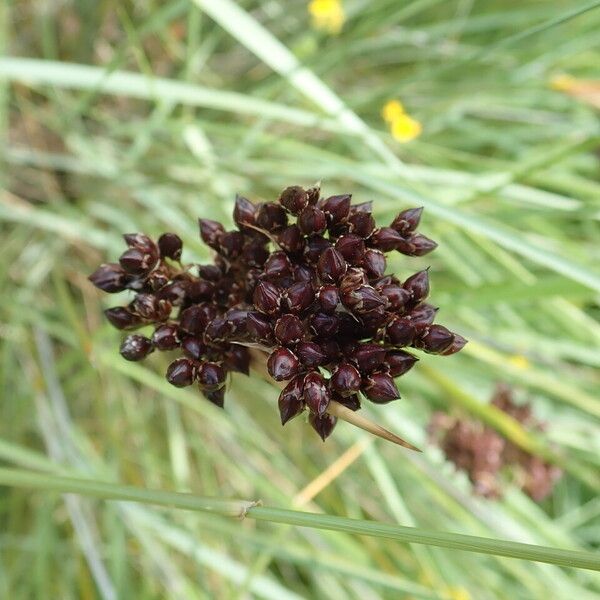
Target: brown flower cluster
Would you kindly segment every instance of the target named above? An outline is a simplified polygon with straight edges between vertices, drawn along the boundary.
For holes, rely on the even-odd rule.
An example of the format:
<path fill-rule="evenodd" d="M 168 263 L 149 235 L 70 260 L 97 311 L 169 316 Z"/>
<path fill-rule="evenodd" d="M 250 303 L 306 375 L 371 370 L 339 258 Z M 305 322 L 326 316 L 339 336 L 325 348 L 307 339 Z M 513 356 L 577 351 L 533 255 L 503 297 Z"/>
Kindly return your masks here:
<path fill-rule="evenodd" d="M 126 337 L 120 351 L 127 360 L 141 360 L 154 350 L 179 351 L 182 355 L 168 366 L 167 380 L 178 387 L 196 383 L 207 399 L 222 407 L 227 373 L 233 371 L 249 374 L 249 347 L 264 353 L 272 379 L 289 382 L 278 399 L 282 425 L 308 408 L 310 423 L 324 440 L 332 431 L 337 420 L 327 410 L 332 399 L 355 411 L 360 408 L 360 394 L 380 405 L 400 397 L 394 379 L 406 373 L 418 359 L 404 348 L 411 347 L 435 354 L 448 355 L 459 351 L 467 341 L 434 321 L 438 309 L 426 302 L 429 292 L 429 271 L 419 271 L 404 281 L 386 273 L 386 253 L 396 251 L 408 256 L 422 256 L 436 248 L 436 243 L 416 231 L 423 209 L 411 209 L 401 212 L 388 227 L 376 227 L 371 202 L 353 205 L 349 194 L 321 198 L 319 187 L 304 189 L 295 185 L 283 191 L 277 201 L 255 204 L 238 195 L 233 214 L 236 228 L 228 231 L 217 221 L 199 219 L 201 239 L 216 253 L 212 265 L 182 265 L 181 260 L 182 240 L 173 233 L 163 234 L 156 243 L 142 233 L 124 235 L 128 248 L 116 263 L 102 265 L 89 278 L 98 288 L 110 293 L 131 290 L 136 295 L 128 305 L 108 309 L 105 314 L 114 327 L 125 330 L 153 326 L 150 337 L 136 333 Z"/>
<path fill-rule="evenodd" d="M 500 433 L 476 420 L 454 418 L 444 413 L 438 412 L 433 415 L 430 425 L 431 436 L 439 445 L 447 457 L 458 469 L 467 473 L 476 494 L 489 498 L 499 498 L 502 494 L 501 472 L 509 471 L 520 488 L 535 501 L 540 501 L 550 494 L 554 485 L 561 475 L 559 468 L 528 452 L 503 437 Z M 507 385 L 498 385 L 491 403 L 530 430 L 543 430 L 543 425 L 533 416 L 530 404 L 519 405 L 514 402 L 512 391 Z"/>

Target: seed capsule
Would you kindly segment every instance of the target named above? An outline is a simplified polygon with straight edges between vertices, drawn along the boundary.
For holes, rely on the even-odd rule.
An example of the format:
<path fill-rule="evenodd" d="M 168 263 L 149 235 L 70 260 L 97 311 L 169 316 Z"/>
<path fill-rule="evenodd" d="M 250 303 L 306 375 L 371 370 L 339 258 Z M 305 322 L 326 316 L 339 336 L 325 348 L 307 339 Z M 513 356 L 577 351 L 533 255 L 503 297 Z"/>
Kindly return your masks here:
<path fill-rule="evenodd" d="M 353 411 L 358 411 L 361 407 L 360 399 L 358 394 L 353 394 L 346 396 L 333 396 L 333 399 Z"/>
<path fill-rule="evenodd" d="M 404 242 L 404 238 L 395 230 L 389 227 L 383 227 L 374 231 L 369 240 L 371 246 L 380 250 L 386 252 L 396 249 L 400 243 Z"/>
<path fill-rule="evenodd" d="M 269 256 L 269 251 L 262 240 L 258 239 L 254 239 L 244 244 L 242 251 L 242 259 L 244 263 L 251 267 L 262 267 L 265 263 Z"/>
<path fill-rule="evenodd" d="M 241 255 L 244 245 L 244 235 L 238 231 L 230 231 L 222 233 L 218 237 L 218 244 L 216 249 L 220 254 L 228 259 L 234 259 Z"/>
<path fill-rule="evenodd" d="M 259 311 L 269 315 L 273 315 L 280 311 L 281 291 L 279 287 L 272 283 L 267 281 L 260 281 L 255 288 L 253 295 L 253 300 L 254 304 Z"/>
<path fill-rule="evenodd" d="M 156 255 L 145 253 L 136 247 L 132 247 L 124 252 L 119 259 L 119 262 L 123 269 L 127 272 L 134 275 L 142 275 L 147 273 L 155 266 L 157 259 Z"/>
<path fill-rule="evenodd" d="M 395 346 L 399 346 L 401 347 L 410 345 L 413 343 L 415 332 L 413 325 L 406 319 L 398 317 L 394 317 L 388 324 L 385 331 L 386 338 Z"/>
<path fill-rule="evenodd" d="M 419 234 L 414 234 L 406 239 L 402 238 L 402 241 L 398 243 L 395 249 L 401 253 L 410 256 L 422 256 L 427 254 L 434 250 L 437 246 L 437 243 L 423 235 Z"/>
<path fill-rule="evenodd" d="M 423 211 L 423 206 L 418 208 L 414 208 L 408 209 L 399 213 L 390 226 L 403 235 L 413 232 L 418 227 Z"/>
<path fill-rule="evenodd" d="M 212 391 L 202 390 L 201 386 L 199 386 L 200 391 L 201 391 L 203 396 L 209 401 L 220 408 L 223 408 L 224 404 L 225 394 L 225 387 Z"/>
<path fill-rule="evenodd" d="M 283 190 L 279 198 L 279 201 L 284 208 L 294 215 L 298 215 L 308 204 L 308 194 L 301 186 L 291 186 Z"/>
<path fill-rule="evenodd" d="M 325 283 L 336 283 L 340 278 L 344 276 L 347 270 L 347 263 L 343 256 L 336 250 L 332 247 L 326 249 L 318 260 L 317 267 L 320 279 Z"/>
<path fill-rule="evenodd" d="M 418 358 L 407 352 L 399 350 L 393 350 L 386 353 L 384 365 L 387 367 L 389 374 L 393 377 L 398 377 L 403 375 L 411 369 L 418 360 Z"/>
<path fill-rule="evenodd" d="M 195 378 L 197 370 L 196 365 L 192 361 L 187 358 L 178 358 L 167 367 L 166 378 L 168 382 L 177 387 L 185 387 L 191 385 Z"/>
<path fill-rule="evenodd" d="M 325 414 L 321 416 L 311 413 L 309 416 L 309 421 L 311 425 L 324 442 L 328 436 L 330 436 L 337 423 L 337 418 L 329 414 Z"/>
<path fill-rule="evenodd" d="M 224 317 L 216 317 L 209 323 L 204 331 L 203 339 L 206 344 L 219 346 L 221 344 L 227 341 L 231 333 L 231 327 Z"/>
<path fill-rule="evenodd" d="M 384 275 L 386 267 L 386 259 L 384 254 L 379 250 L 373 249 L 369 249 L 364 253 L 363 266 L 369 279 L 376 279 L 380 278 Z"/>
<path fill-rule="evenodd" d="M 277 321 L 274 328 L 275 337 L 278 339 L 280 343 L 286 346 L 294 345 L 301 341 L 305 333 L 305 327 L 301 320 L 296 315 L 290 314 L 283 314 Z"/>
<path fill-rule="evenodd" d="M 378 404 L 384 404 L 394 400 L 400 398 L 400 395 L 393 379 L 388 373 L 382 372 L 374 372 L 366 380 L 366 382 L 362 389 L 363 392 L 367 397 L 371 401 Z"/>
<path fill-rule="evenodd" d="M 407 317 L 414 326 L 419 325 L 427 325 L 432 324 L 435 318 L 438 308 L 426 303 L 421 303 L 413 309 L 410 312 Z"/>
<path fill-rule="evenodd" d="M 208 350 L 206 346 L 200 337 L 192 336 L 188 336 L 183 339 L 181 343 L 182 349 L 186 357 L 198 361 L 200 361 L 203 356 L 205 356 Z"/>
<path fill-rule="evenodd" d="M 320 345 L 314 342 L 300 342 L 297 346 L 296 353 L 304 366 L 311 369 L 316 368 L 324 364 L 327 358 Z"/>
<path fill-rule="evenodd" d="M 320 207 L 327 217 L 329 225 L 335 225 L 346 220 L 350 212 L 351 196 L 350 194 L 343 194 L 341 195 L 331 196 L 324 201 Z"/>
<path fill-rule="evenodd" d="M 141 323 L 141 319 L 125 307 L 113 307 L 104 311 L 105 316 L 114 327 L 121 330 L 132 329 L 139 326 Z"/>
<path fill-rule="evenodd" d="M 300 212 L 297 223 L 302 233 L 308 236 L 323 233 L 327 226 L 327 221 L 325 213 L 320 209 L 314 206 L 309 205 Z"/>
<path fill-rule="evenodd" d="M 448 348 L 440 353 L 445 356 L 453 354 L 459 352 L 466 345 L 467 341 L 466 339 L 458 334 L 455 333 L 453 334 L 454 338 L 452 344 Z"/>
<path fill-rule="evenodd" d="M 196 377 L 200 387 L 204 391 L 213 392 L 221 388 L 225 385 L 226 373 L 222 366 L 213 362 L 203 362 L 198 369 Z"/>
<path fill-rule="evenodd" d="M 455 340 L 453 333 L 443 326 L 434 324 L 434 325 L 425 326 L 418 329 L 417 334 L 413 343 L 415 347 L 419 348 L 428 353 L 435 354 L 441 354 L 449 349 Z"/>
<path fill-rule="evenodd" d="M 301 313 L 310 307 L 313 302 L 315 297 L 312 285 L 309 281 L 300 281 L 295 283 L 285 290 L 283 294 L 283 297 L 285 304 L 290 312 L 295 313 Z"/>
<path fill-rule="evenodd" d="M 345 258 L 348 263 L 355 265 L 361 263 L 365 252 L 365 244 L 363 239 L 357 235 L 352 233 L 342 236 L 336 241 L 335 246 L 336 250 Z"/>
<path fill-rule="evenodd" d="M 311 371 L 304 377 L 304 384 L 303 397 L 306 404 L 310 411 L 320 416 L 325 414 L 330 401 L 330 396 L 326 386 L 325 381 L 321 374 L 315 371 Z"/>
<path fill-rule="evenodd" d="M 277 244 L 286 252 L 293 254 L 301 252 L 304 247 L 304 239 L 302 233 L 297 225 L 290 225 L 280 232 L 277 237 Z"/>
<path fill-rule="evenodd" d="M 131 305 L 132 311 L 142 319 L 151 321 L 156 319 L 159 311 L 158 300 L 153 294 L 137 294 Z"/>
<path fill-rule="evenodd" d="M 202 279 L 213 282 L 217 282 L 223 277 L 223 273 L 217 265 L 211 264 L 205 265 L 198 265 L 198 271 L 199 275 Z"/>
<path fill-rule="evenodd" d="M 373 371 L 383 363 L 386 355 L 386 349 L 381 345 L 369 343 L 358 344 L 349 357 L 350 359 L 358 365 L 359 370 L 363 373 L 367 373 Z"/>
<path fill-rule="evenodd" d="M 366 285 L 362 285 L 354 290 L 341 294 L 341 300 L 348 309 L 359 315 L 367 313 L 385 305 L 386 301 L 373 287 Z"/>
<path fill-rule="evenodd" d="M 248 332 L 253 340 L 260 343 L 268 344 L 273 341 L 274 337 L 273 332 L 273 328 L 270 319 L 263 314 L 258 312 L 248 312 L 247 328 Z"/>
<path fill-rule="evenodd" d="M 250 356 L 248 350 L 246 347 L 236 344 L 232 344 L 229 350 L 226 352 L 225 357 L 224 365 L 229 371 L 238 372 L 249 376 Z"/>
<path fill-rule="evenodd" d="M 348 363 L 341 363 L 334 372 L 330 380 L 330 385 L 335 392 L 344 397 L 352 395 L 359 391 L 361 387 L 361 376 L 358 370 L 352 365 Z"/>
<path fill-rule="evenodd" d="M 264 203 L 258 206 L 256 217 L 256 224 L 261 228 L 269 232 L 273 232 L 283 229 L 287 224 L 287 215 L 283 207 L 275 203 Z"/>
<path fill-rule="evenodd" d="M 150 339 L 141 335 L 134 334 L 126 337 L 123 341 L 120 348 L 120 353 L 122 357 L 129 361 L 139 361 L 145 358 L 153 349 L 152 344 Z"/>
<path fill-rule="evenodd" d="M 206 327 L 209 321 L 216 316 L 216 309 L 211 310 L 207 308 L 204 308 L 199 305 L 194 305 L 187 308 L 180 313 L 179 322 L 179 326 L 182 331 L 188 334 L 195 335 L 201 334 Z M 206 314 L 210 312 L 212 314 Z"/>
<path fill-rule="evenodd" d="M 291 380 L 279 395 L 278 404 L 282 426 L 285 425 L 288 421 L 303 412 L 305 405 L 303 397 L 304 379 L 304 375 L 298 375 Z"/>
<path fill-rule="evenodd" d="M 213 249 L 218 250 L 219 236 L 225 232 L 224 227 L 218 222 L 208 219 L 199 219 L 199 223 L 200 235 L 203 242 Z"/>
<path fill-rule="evenodd" d="M 354 234 L 366 239 L 372 234 L 376 226 L 373 216 L 368 212 L 355 212 L 349 216 L 348 223 L 349 231 Z"/>
<path fill-rule="evenodd" d="M 180 260 L 182 252 L 183 243 L 180 237 L 173 233 L 163 233 L 158 240 L 158 246 L 161 258 L 168 258 L 176 261 Z"/>
<path fill-rule="evenodd" d="M 162 351 L 172 350 L 180 346 L 180 342 L 178 335 L 178 326 L 170 323 L 161 325 L 155 329 L 152 338 L 152 342 L 155 348 Z"/>
<path fill-rule="evenodd" d="M 210 300 L 213 298 L 216 288 L 215 284 L 213 282 L 200 279 L 189 281 L 186 288 L 186 300 L 190 303 L 199 303 L 203 301 Z"/>
<path fill-rule="evenodd" d="M 307 238 L 303 254 L 304 259 L 310 264 L 316 264 L 324 251 L 332 245 L 330 241 L 319 235 L 315 235 Z"/>
<path fill-rule="evenodd" d="M 418 303 L 424 300 L 429 294 L 430 285 L 429 284 L 429 274 L 427 269 L 414 274 L 403 283 L 403 288 L 409 292 L 414 303 Z"/>
<path fill-rule="evenodd" d="M 390 284 L 382 287 L 383 288 L 378 288 L 379 293 L 386 299 L 388 308 L 391 312 L 398 313 L 403 313 L 411 298 L 409 292 L 399 285 L 394 284 Z"/>
<path fill-rule="evenodd" d="M 107 263 L 101 265 L 95 272 L 88 277 L 89 281 L 95 286 L 105 292 L 110 293 L 116 293 L 124 290 L 127 280 L 127 275 L 120 265 L 113 263 Z"/>
<path fill-rule="evenodd" d="M 277 278 L 291 275 L 292 271 L 292 266 L 289 258 L 282 250 L 271 254 L 264 265 L 264 276 L 271 278 Z"/>
<path fill-rule="evenodd" d="M 256 206 L 246 198 L 240 195 L 236 195 L 233 216 L 234 221 L 239 228 L 242 229 L 248 224 L 255 225 Z"/>
<path fill-rule="evenodd" d="M 373 201 L 366 201 L 366 202 L 355 204 L 351 206 L 351 211 L 350 211 L 352 214 L 360 212 L 363 212 L 372 213 L 373 207 Z"/>
<path fill-rule="evenodd" d="M 334 337 L 338 330 L 340 321 L 338 317 L 334 315 L 329 315 L 322 313 L 315 313 L 310 320 L 310 328 L 317 337 L 324 339 Z"/>
<path fill-rule="evenodd" d="M 287 348 L 279 347 L 272 352 L 269 357 L 267 363 L 267 368 L 270 375 L 277 381 L 289 380 L 297 374 L 299 369 L 299 361 L 295 354 Z"/>
<path fill-rule="evenodd" d="M 334 285 L 324 285 L 319 289 L 317 297 L 321 310 L 326 314 L 333 314 L 340 303 L 339 289 Z"/>

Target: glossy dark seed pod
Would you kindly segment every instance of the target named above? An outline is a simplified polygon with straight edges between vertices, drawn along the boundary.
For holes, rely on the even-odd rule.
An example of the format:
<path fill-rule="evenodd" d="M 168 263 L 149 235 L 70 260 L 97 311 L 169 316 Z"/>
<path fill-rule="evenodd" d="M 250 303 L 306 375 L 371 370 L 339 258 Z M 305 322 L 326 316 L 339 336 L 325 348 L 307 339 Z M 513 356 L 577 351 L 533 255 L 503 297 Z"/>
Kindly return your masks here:
<path fill-rule="evenodd" d="M 352 394 L 347 396 L 333 395 L 332 399 L 336 400 L 338 402 L 353 411 L 358 411 L 361 407 L 360 398 L 358 394 Z"/>
<path fill-rule="evenodd" d="M 283 207 L 275 203 L 264 203 L 258 206 L 256 217 L 256 222 L 257 226 L 269 232 L 275 232 L 282 229 L 287 226 L 288 221 L 286 212 Z"/>
<path fill-rule="evenodd" d="M 324 441 L 331 435 L 337 423 L 337 418 L 329 414 L 325 414 L 321 416 L 311 413 L 309 416 L 309 422 L 313 428 L 321 438 Z"/>
<path fill-rule="evenodd" d="M 368 284 L 368 279 L 363 269 L 355 268 L 350 268 L 339 283 L 340 295 L 347 294 L 356 290 L 363 285 Z"/>
<path fill-rule="evenodd" d="M 353 214 L 359 212 L 363 212 L 372 213 L 373 209 L 373 201 L 367 201 L 361 203 L 355 204 L 351 206 L 351 211 L 349 211 Z"/>
<path fill-rule="evenodd" d="M 340 303 L 339 289 L 334 285 L 323 285 L 319 290 L 317 296 L 318 301 L 322 312 L 326 314 L 333 314 L 336 310 Z"/>
<path fill-rule="evenodd" d="M 180 341 L 178 335 L 178 325 L 171 323 L 163 324 L 156 328 L 152 336 L 152 342 L 155 348 L 162 351 L 172 350 L 180 346 Z"/>
<path fill-rule="evenodd" d="M 398 284 L 390 284 L 379 288 L 377 288 L 382 297 L 386 298 L 388 310 L 389 310 L 395 313 L 400 313 L 404 312 L 411 298 L 410 293 Z"/>
<path fill-rule="evenodd" d="M 314 369 L 324 364 L 327 360 L 327 356 L 322 350 L 320 345 L 314 342 L 300 342 L 296 348 L 296 353 L 302 364 L 309 369 Z"/>
<path fill-rule="evenodd" d="M 187 358 L 178 358 L 167 367 L 166 378 L 169 383 L 177 387 L 185 387 L 190 385 L 193 383 L 196 376 L 197 370 L 196 364 L 191 360 Z"/>
<path fill-rule="evenodd" d="M 200 385 L 199 388 L 205 398 L 212 403 L 221 408 L 223 408 L 224 404 L 225 394 L 225 387 L 213 391 L 209 391 L 203 390 Z"/>
<path fill-rule="evenodd" d="M 181 343 L 182 349 L 185 356 L 191 359 L 198 361 L 207 354 L 208 349 L 200 337 L 194 336 L 188 336 L 183 339 Z"/>
<path fill-rule="evenodd" d="M 325 339 L 333 337 L 337 333 L 339 326 L 339 318 L 334 315 L 329 315 L 322 313 L 315 313 L 310 319 L 310 327 L 315 336 L 319 338 Z"/>
<path fill-rule="evenodd" d="M 305 405 L 303 397 L 304 379 L 304 375 L 298 375 L 291 380 L 279 395 L 278 404 L 282 426 L 290 420 L 303 412 Z"/>
<path fill-rule="evenodd" d="M 211 264 L 205 265 L 198 265 L 198 272 L 200 277 L 205 280 L 213 282 L 217 282 L 223 277 L 223 273 L 221 269 L 217 265 Z"/>
<path fill-rule="evenodd" d="M 120 353 L 122 357 L 129 361 L 139 361 L 145 358 L 153 349 L 152 344 L 150 339 L 141 335 L 133 334 L 126 337 L 123 341 L 120 348 Z"/>
<path fill-rule="evenodd" d="M 128 247 L 133 247 L 137 248 L 143 252 L 154 255 L 158 256 L 158 250 L 156 245 L 149 236 L 142 233 L 130 233 L 126 234 L 123 234 L 123 238 L 125 241 Z"/>
<path fill-rule="evenodd" d="M 380 345 L 372 343 L 363 343 L 357 345 L 350 355 L 348 355 L 349 359 L 357 365 L 361 373 L 368 373 L 376 369 L 383 364 L 386 354 L 386 348 Z"/>
<path fill-rule="evenodd" d="M 224 366 L 227 370 L 244 374 L 249 376 L 250 364 L 250 355 L 246 347 L 236 344 L 232 344 L 229 350 L 225 354 Z"/>
<path fill-rule="evenodd" d="M 418 208 L 411 208 L 401 212 L 394 220 L 391 225 L 391 227 L 403 235 L 413 232 L 418 227 L 423 211 L 423 206 Z"/>
<path fill-rule="evenodd" d="M 199 223 L 200 235 L 203 242 L 213 249 L 218 249 L 219 236 L 226 231 L 220 223 L 213 220 L 207 219 L 199 219 Z"/>
<path fill-rule="evenodd" d="M 412 300 L 415 304 L 420 302 L 427 298 L 430 289 L 429 278 L 429 273 L 427 269 L 414 274 L 403 283 L 403 288 L 409 292 Z"/>
<path fill-rule="evenodd" d="M 240 195 L 236 195 L 233 216 L 234 221 L 239 228 L 243 229 L 246 224 L 255 225 L 256 206 L 246 198 Z"/>
<path fill-rule="evenodd" d="M 197 335 L 202 333 L 208 323 L 206 311 L 202 309 L 199 305 L 194 305 L 187 308 L 180 313 L 179 320 L 179 328 L 185 333 L 193 335 Z M 217 315 L 215 309 L 213 317 Z"/>
<path fill-rule="evenodd" d="M 334 340 L 331 339 L 327 340 L 323 340 L 319 342 L 322 350 L 325 354 L 327 363 L 333 363 L 338 361 L 342 355 L 342 353 L 339 344 Z"/>
<path fill-rule="evenodd" d="M 288 310 L 293 313 L 300 313 L 308 309 L 313 303 L 315 296 L 313 288 L 311 283 L 307 281 L 300 281 L 293 284 L 284 291 L 283 296 L 283 301 Z"/>
<path fill-rule="evenodd" d="M 169 278 L 167 274 L 160 267 L 153 270 L 146 278 L 145 283 L 148 288 L 154 292 L 159 291 L 169 282 Z"/>
<path fill-rule="evenodd" d="M 263 271 L 265 276 L 271 278 L 277 278 L 291 275 L 292 271 L 292 265 L 286 253 L 282 251 L 278 251 L 272 253 L 264 264 Z"/>
<path fill-rule="evenodd" d="M 310 188 L 306 189 L 308 204 L 312 205 L 316 205 L 318 202 L 320 198 L 320 187 L 318 186 L 314 186 Z"/>
<path fill-rule="evenodd" d="M 324 232 L 327 226 L 327 221 L 325 213 L 320 209 L 314 206 L 309 205 L 299 213 L 297 224 L 302 233 L 308 236 L 320 234 Z"/>
<path fill-rule="evenodd" d="M 319 276 L 322 282 L 327 283 L 337 283 L 340 278 L 344 276 L 347 270 L 347 263 L 343 256 L 336 250 L 332 247 L 325 250 L 317 262 L 317 268 Z"/>
<path fill-rule="evenodd" d="M 295 254 L 301 252 L 303 249 L 305 244 L 304 239 L 299 227 L 294 224 L 283 229 L 277 236 L 277 243 L 286 253 Z"/>
<path fill-rule="evenodd" d="M 234 259 L 241 255 L 244 245 L 244 237 L 242 233 L 238 231 L 229 231 L 219 235 L 218 240 L 217 250 L 220 254 L 228 259 Z"/>
<path fill-rule="evenodd" d="M 113 307 L 104 311 L 104 313 L 109 322 L 116 328 L 120 330 L 134 329 L 141 324 L 141 319 L 127 308 L 123 307 Z"/>
<path fill-rule="evenodd" d="M 142 319 L 147 320 L 154 320 L 157 316 L 159 310 L 157 298 L 151 294 L 137 294 L 132 303 L 131 304 L 131 310 Z"/>
<path fill-rule="evenodd" d="M 203 339 L 206 344 L 211 345 L 219 345 L 227 341 L 231 333 L 231 327 L 224 317 L 216 317 L 209 323 L 204 331 Z"/>
<path fill-rule="evenodd" d="M 96 287 L 107 293 L 117 293 L 124 290 L 127 280 L 127 276 L 124 270 L 119 264 L 111 263 L 106 263 L 101 265 L 98 269 L 88 277 L 89 281 Z"/>
<path fill-rule="evenodd" d="M 370 248 L 365 252 L 362 265 L 369 279 L 376 279 L 380 278 L 384 275 L 386 267 L 386 258 L 382 251 Z"/>
<path fill-rule="evenodd" d="M 413 325 L 421 325 L 432 324 L 438 311 L 438 308 L 426 303 L 421 303 L 410 311 L 410 312 L 407 316 Z"/>
<path fill-rule="evenodd" d="M 366 285 L 361 285 L 357 289 L 341 294 L 341 300 L 346 307 L 353 312 L 360 315 L 367 313 L 385 305 L 386 301 L 373 287 Z"/>
<path fill-rule="evenodd" d="M 375 372 L 368 376 L 362 388 L 362 391 L 368 399 L 377 404 L 383 404 L 401 398 L 393 378 L 386 372 Z"/>
<path fill-rule="evenodd" d="M 281 300 L 281 291 L 279 287 L 272 283 L 267 281 L 260 281 L 254 290 L 253 299 L 254 304 L 259 311 L 269 315 L 273 315 L 279 312 Z"/>
<path fill-rule="evenodd" d="M 336 242 L 335 245 L 336 250 L 345 258 L 348 263 L 355 265 L 361 263 L 365 252 L 365 244 L 363 239 L 357 235 L 352 233 L 341 236 Z"/>
<path fill-rule="evenodd" d="M 407 372 L 418 362 L 418 358 L 411 354 L 400 350 L 393 350 L 386 353 L 384 364 L 389 373 L 392 377 L 399 377 L 403 375 Z"/>
<path fill-rule="evenodd" d="M 273 327 L 271 319 L 262 313 L 256 312 L 249 312 L 247 320 L 247 329 L 249 334 L 253 340 L 259 343 L 269 344 L 274 340 Z"/>
<path fill-rule="evenodd" d="M 277 381 L 288 380 L 298 374 L 299 368 L 299 361 L 295 354 L 287 348 L 279 347 L 274 350 L 269 356 L 267 363 L 267 368 L 271 377 Z"/>
<path fill-rule="evenodd" d="M 190 303 L 199 303 L 203 301 L 212 299 L 216 288 L 215 283 L 200 279 L 188 281 L 186 289 L 186 300 Z"/>
<path fill-rule="evenodd" d="M 406 319 L 394 316 L 388 324 L 385 331 L 386 339 L 390 341 L 395 346 L 403 347 L 404 346 L 408 346 L 412 344 L 415 336 L 415 331 L 411 322 Z"/>
<path fill-rule="evenodd" d="M 399 242 L 396 248 L 399 252 L 408 256 L 424 256 L 437 248 L 437 243 L 423 235 L 419 234 L 412 234 L 410 237 Z"/>
<path fill-rule="evenodd" d="M 454 341 L 454 334 L 442 325 L 437 325 L 433 324 L 422 327 L 418 329 L 413 343 L 415 347 L 419 348 L 428 353 L 435 354 L 441 354 L 449 349 Z"/>
<path fill-rule="evenodd" d="M 361 387 L 361 374 L 354 366 L 348 363 L 342 363 L 337 368 L 330 379 L 331 388 L 338 394 L 343 397 L 352 395 L 359 391 Z"/>
<path fill-rule="evenodd" d="M 349 216 L 347 221 L 350 232 L 366 239 L 372 234 L 375 229 L 376 225 L 374 218 L 369 212 L 355 212 Z"/>
<path fill-rule="evenodd" d="M 276 338 L 282 345 L 289 346 L 294 345 L 301 341 L 305 334 L 305 326 L 298 316 L 291 314 L 284 314 L 275 322 L 274 333 Z"/>
<path fill-rule="evenodd" d="M 136 247 L 132 247 L 124 252 L 119 259 L 119 263 L 126 272 L 135 275 L 142 275 L 147 273 L 155 266 L 157 259 L 156 255 L 145 253 Z"/>
<path fill-rule="evenodd" d="M 306 243 L 304 248 L 303 255 L 304 259 L 310 264 L 316 264 L 322 254 L 327 248 L 332 246 L 332 242 L 319 235 L 315 235 L 306 239 Z"/>
<path fill-rule="evenodd" d="M 323 201 L 322 205 L 320 207 L 327 217 L 328 222 L 330 226 L 343 222 L 347 219 L 350 211 L 351 198 L 351 194 L 344 194 L 332 196 Z"/>
<path fill-rule="evenodd" d="M 225 385 L 226 375 L 225 371 L 221 365 L 213 362 L 202 362 L 199 367 L 196 376 L 199 385 L 202 390 L 210 392 L 215 391 L 221 388 Z"/>
<path fill-rule="evenodd" d="M 182 253 L 183 243 L 180 237 L 174 233 L 163 233 L 158 240 L 158 246 L 161 258 L 168 258 L 179 262 Z"/>
<path fill-rule="evenodd" d="M 251 267 L 262 267 L 268 258 L 269 256 L 269 251 L 262 240 L 258 239 L 253 239 L 245 244 L 242 250 L 242 258 L 245 264 Z"/>
<path fill-rule="evenodd" d="M 316 371 L 311 371 L 305 376 L 304 381 L 303 397 L 304 401 L 311 412 L 321 416 L 326 413 L 330 400 L 330 395 L 324 379 L 322 375 Z"/>
<path fill-rule="evenodd" d="M 290 186 L 282 191 L 279 198 L 279 201 L 283 207 L 293 215 L 298 215 L 308 204 L 308 194 L 301 186 Z"/>
<path fill-rule="evenodd" d="M 381 227 L 373 232 L 373 233 L 369 239 L 369 244 L 373 247 L 385 252 L 387 252 L 396 249 L 405 239 L 395 230 L 389 227 Z"/>
<path fill-rule="evenodd" d="M 462 336 L 458 334 L 454 333 L 453 335 L 454 339 L 451 345 L 440 353 L 445 356 L 451 355 L 460 351 L 467 344 L 467 340 Z"/>

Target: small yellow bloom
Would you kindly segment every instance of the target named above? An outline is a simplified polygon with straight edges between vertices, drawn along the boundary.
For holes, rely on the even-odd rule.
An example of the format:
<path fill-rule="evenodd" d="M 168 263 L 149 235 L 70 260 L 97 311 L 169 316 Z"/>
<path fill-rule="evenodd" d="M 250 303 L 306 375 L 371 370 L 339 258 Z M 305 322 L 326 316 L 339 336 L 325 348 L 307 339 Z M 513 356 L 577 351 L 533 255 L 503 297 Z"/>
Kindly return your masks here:
<path fill-rule="evenodd" d="M 522 355 L 513 355 L 508 358 L 508 361 L 511 365 L 523 370 L 529 369 L 531 365 L 529 361 L 526 356 Z"/>
<path fill-rule="evenodd" d="M 345 14 L 342 3 L 338 0 L 312 0 L 309 4 L 308 9 L 313 21 L 313 26 L 318 29 L 324 30 L 332 34 L 338 34 L 342 29 L 345 19 Z"/>
<path fill-rule="evenodd" d="M 395 120 L 401 117 L 405 112 L 404 106 L 397 100 L 389 100 L 384 106 L 381 113 L 383 118 L 386 122 L 391 123 Z"/>
<path fill-rule="evenodd" d="M 393 138 L 402 143 L 408 142 L 414 139 L 420 135 L 422 131 L 422 126 L 420 122 L 405 114 L 403 114 L 391 122 L 391 131 Z"/>

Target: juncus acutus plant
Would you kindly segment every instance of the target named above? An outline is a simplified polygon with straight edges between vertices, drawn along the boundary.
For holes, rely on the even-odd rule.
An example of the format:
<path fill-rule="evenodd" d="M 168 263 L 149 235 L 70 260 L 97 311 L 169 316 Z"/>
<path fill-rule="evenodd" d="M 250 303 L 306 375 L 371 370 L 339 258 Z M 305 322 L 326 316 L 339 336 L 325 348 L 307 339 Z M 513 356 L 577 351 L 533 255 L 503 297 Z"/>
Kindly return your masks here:
<path fill-rule="evenodd" d="M 220 223 L 207 219 L 199 219 L 200 237 L 216 253 L 212 264 L 182 264 L 182 240 L 174 233 L 164 233 L 156 242 L 140 233 L 124 235 L 128 247 L 117 263 L 103 264 L 89 277 L 94 285 L 108 293 L 130 290 L 135 294 L 129 305 L 109 308 L 104 314 L 117 329 L 130 330 L 152 327 L 152 334 L 129 333 L 121 345 L 121 355 L 128 360 L 141 360 L 156 350 L 180 353 L 168 366 L 166 379 L 177 387 L 196 385 L 208 400 L 222 407 L 229 372 L 249 373 L 251 353 L 264 359 L 270 377 L 285 385 L 278 398 L 282 425 L 307 409 L 311 425 L 324 440 L 332 433 L 337 419 L 330 409 L 332 401 L 356 412 L 364 398 L 381 405 L 400 398 L 395 379 L 407 373 L 419 359 L 407 349 L 415 348 L 431 354 L 448 355 L 461 351 L 467 340 L 434 321 L 438 310 L 429 302 L 429 273 L 425 269 L 403 280 L 386 272 L 386 254 L 396 251 L 409 257 L 429 254 L 438 244 L 416 231 L 422 214 L 421 207 L 402 211 L 388 226 L 378 226 L 372 216 L 372 202 L 352 204 L 350 193 L 321 198 L 320 187 L 291 186 L 282 191 L 277 201 L 256 204 L 238 195 L 233 214 L 235 228 L 229 231 Z"/>

